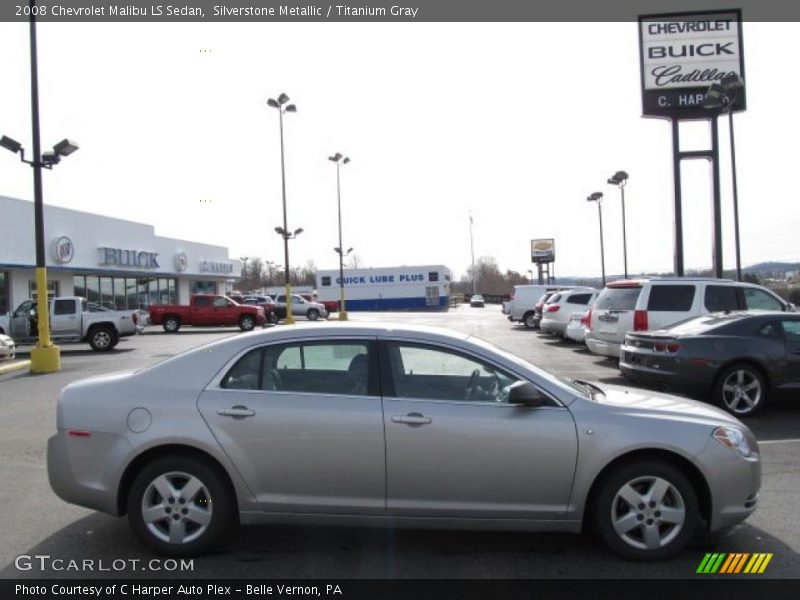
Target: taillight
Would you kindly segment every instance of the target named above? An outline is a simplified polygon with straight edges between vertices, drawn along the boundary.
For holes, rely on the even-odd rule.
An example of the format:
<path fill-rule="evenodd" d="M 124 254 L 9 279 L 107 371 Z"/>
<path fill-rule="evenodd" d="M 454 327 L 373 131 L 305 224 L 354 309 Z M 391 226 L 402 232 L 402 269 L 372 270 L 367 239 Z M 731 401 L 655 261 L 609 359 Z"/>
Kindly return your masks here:
<path fill-rule="evenodd" d="M 560 308 L 560 306 L 558 305 L 551 305 L 547 307 L 547 312 L 552 313 L 557 312 Z"/>
<path fill-rule="evenodd" d="M 134 324 L 137 325 L 138 323 L 138 315 L 135 311 L 133 314 L 132 312 L 132 319 Z"/>
<path fill-rule="evenodd" d="M 585 316 L 581 321 L 587 328 L 591 328 L 592 314 L 592 309 L 588 310 Z"/>
<path fill-rule="evenodd" d="M 656 342 L 654 345 L 654 350 L 657 352 L 663 352 L 676 353 L 680 347 L 678 343 L 671 343 Z"/>
<path fill-rule="evenodd" d="M 648 320 L 647 311 L 643 310 L 637 310 L 634 312 L 633 331 L 648 331 Z"/>

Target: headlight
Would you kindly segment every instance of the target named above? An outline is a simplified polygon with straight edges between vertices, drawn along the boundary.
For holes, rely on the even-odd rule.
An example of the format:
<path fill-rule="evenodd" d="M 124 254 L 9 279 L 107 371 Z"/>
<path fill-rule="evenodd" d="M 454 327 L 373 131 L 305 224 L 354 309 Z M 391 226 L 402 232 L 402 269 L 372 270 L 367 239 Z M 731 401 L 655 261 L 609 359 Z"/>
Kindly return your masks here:
<path fill-rule="evenodd" d="M 741 456 L 748 458 L 753 455 L 753 451 L 745 435 L 740 429 L 731 427 L 719 427 L 713 431 L 713 437 L 721 444 L 729 448 L 737 450 Z"/>

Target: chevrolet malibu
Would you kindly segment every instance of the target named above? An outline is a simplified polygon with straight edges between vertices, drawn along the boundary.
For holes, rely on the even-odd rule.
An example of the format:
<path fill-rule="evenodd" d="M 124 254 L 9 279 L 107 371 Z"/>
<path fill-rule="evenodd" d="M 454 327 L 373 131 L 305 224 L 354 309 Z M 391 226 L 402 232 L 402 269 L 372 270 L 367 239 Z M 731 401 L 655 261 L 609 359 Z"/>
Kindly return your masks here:
<path fill-rule="evenodd" d="M 57 433 L 48 442 L 48 469 L 51 487 L 62 500 L 114 515 L 126 515 L 139 539 L 164 555 L 194 555 L 215 546 L 236 524 L 289 523 L 579 532 L 591 529 L 613 551 L 633 559 L 659 559 L 675 554 L 700 530 L 715 531 L 742 521 L 755 509 L 760 483 L 759 448 L 750 430 L 735 418 L 714 407 L 665 394 L 558 378 L 479 339 L 439 329 L 340 323 L 254 332 L 202 346 L 141 371 L 82 380 L 65 387 L 58 400 Z"/>

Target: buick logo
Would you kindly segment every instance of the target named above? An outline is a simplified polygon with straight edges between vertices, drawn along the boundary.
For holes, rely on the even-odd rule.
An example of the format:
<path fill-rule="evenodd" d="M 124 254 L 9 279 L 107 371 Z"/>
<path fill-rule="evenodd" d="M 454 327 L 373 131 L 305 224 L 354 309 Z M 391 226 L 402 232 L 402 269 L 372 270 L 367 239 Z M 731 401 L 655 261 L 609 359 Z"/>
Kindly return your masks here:
<path fill-rule="evenodd" d="M 188 259 L 185 253 L 180 252 L 175 255 L 175 267 L 178 272 L 184 272 L 188 267 Z"/>
<path fill-rule="evenodd" d="M 64 264 L 70 263 L 74 256 L 74 245 L 71 239 L 66 236 L 61 236 L 54 241 L 53 252 L 55 260 L 59 263 Z"/>

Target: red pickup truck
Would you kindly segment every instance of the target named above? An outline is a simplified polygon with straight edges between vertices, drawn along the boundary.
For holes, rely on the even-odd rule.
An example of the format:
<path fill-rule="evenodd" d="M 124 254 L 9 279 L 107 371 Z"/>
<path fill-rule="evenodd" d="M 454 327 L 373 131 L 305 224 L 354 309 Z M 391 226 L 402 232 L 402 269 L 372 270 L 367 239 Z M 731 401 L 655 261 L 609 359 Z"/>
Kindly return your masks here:
<path fill-rule="evenodd" d="M 196 294 L 191 297 L 189 305 L 151 305 L 149 309 L 150 319 L 153 324 L 161 324 L 164 330 L 169 333 L 176 333 L 183 325 L 204 326 L 237 326 L 243 331 L 250 331 L 257 325 L 266 325 L 265 311 L 259 307 L 239 304 L 226 296 L 222 296 L 206 294 Z"/>

